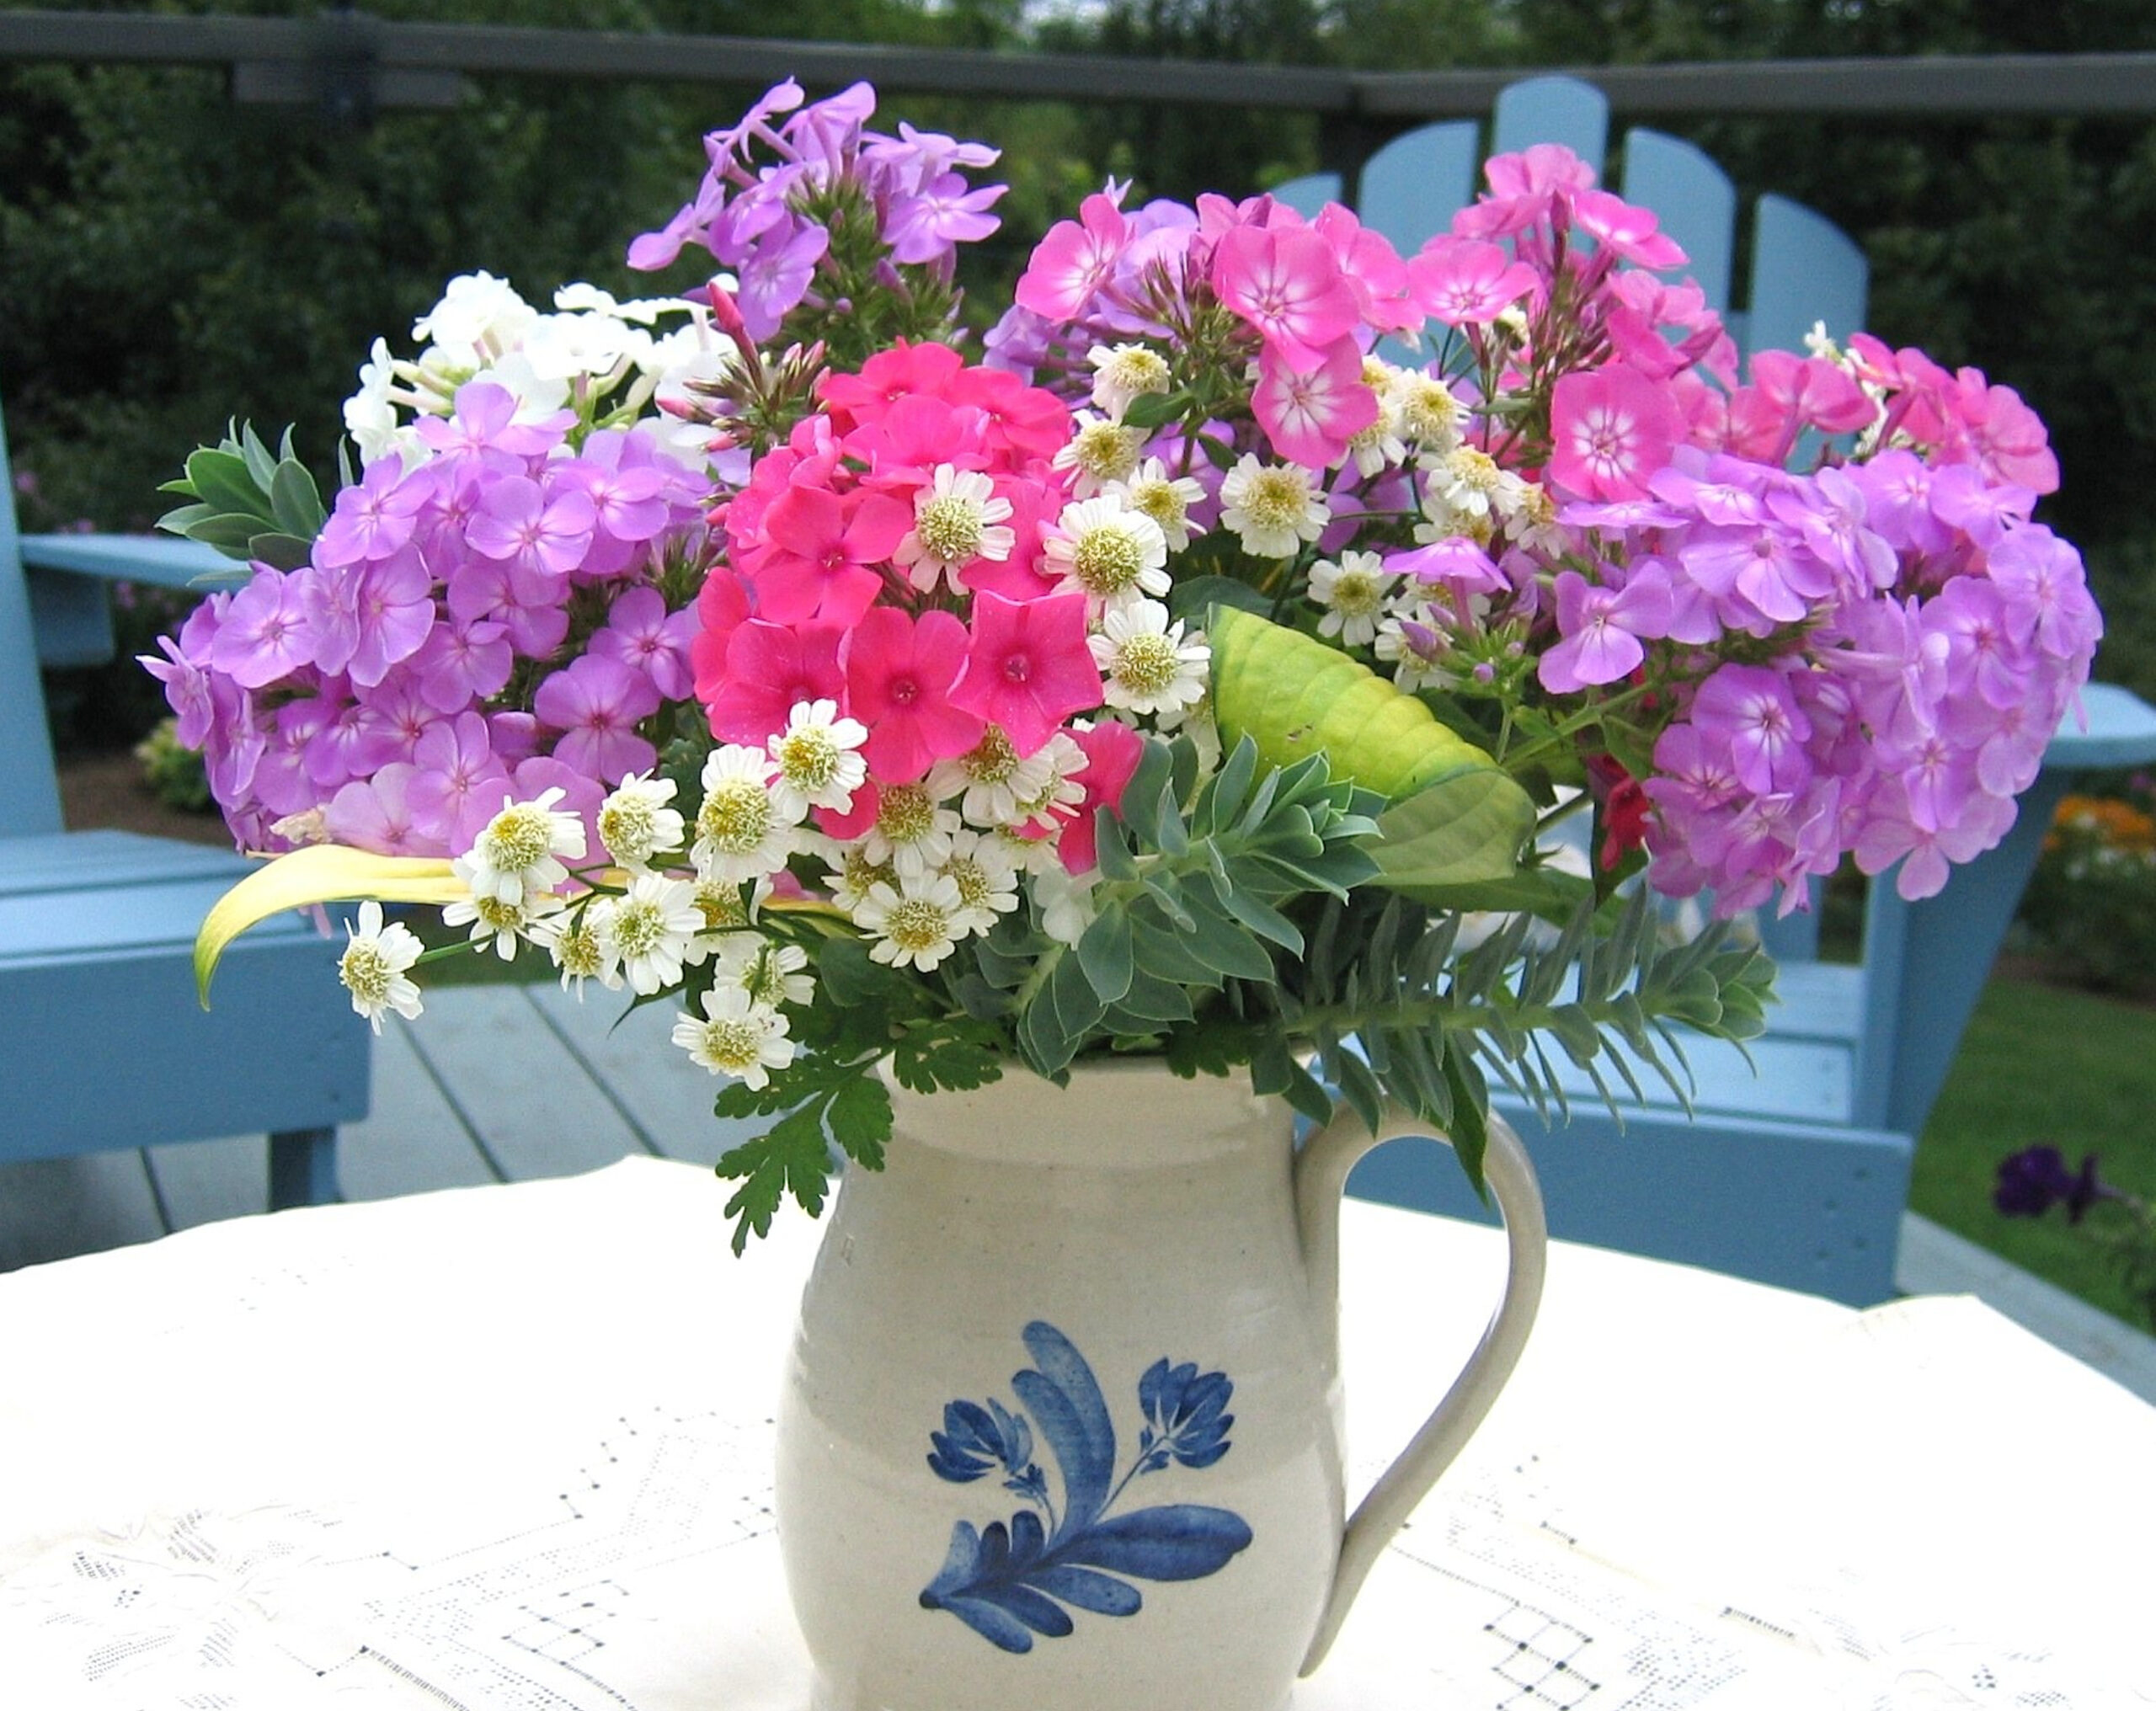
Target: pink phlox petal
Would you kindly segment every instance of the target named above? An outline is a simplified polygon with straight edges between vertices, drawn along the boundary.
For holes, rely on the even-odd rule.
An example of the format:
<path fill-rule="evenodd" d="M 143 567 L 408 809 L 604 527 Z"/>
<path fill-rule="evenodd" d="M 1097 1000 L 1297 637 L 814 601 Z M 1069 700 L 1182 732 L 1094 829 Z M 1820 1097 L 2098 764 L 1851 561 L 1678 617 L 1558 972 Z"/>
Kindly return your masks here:
<path fill-rule="evenodd" d="M 1241 225 L 1225 233 L 1215 248 L 1209 277 L 1222 301 L 1267 339 L 1315 353 L 1349 335 L 1357 322 L 1357 301 L 1329 245 L 1310 229 L 1270 230 Z"/>
<path fill-rule="evenodd" d="M 1342 338 L 1317 354 L 1314 363 L 1307 354 L 1289 354 L 1282 347 L 1269 344 L 1261 351 L 1252 408 L 1278 455 L 1291 461 L 1321 470 L 1340 461 L 1353 435 L 1375 422 L 1380 411 L 1376 395 L 1364 380 L 1362 355 L 1353 338 Z"/>
<path fill-rule="evenodd" d="M 1118 257 L 1129 237 L 1129 226 L 1118 205 L 1121 191 L 1112 191 L 1089 195 L 1081 201 L 1079 221 L 1057 222 L 1036 247 L 1025 273 L 1013 290 L 1018 306 L 1056 322 L 1072 318 L 1113 277 Z"/>
<path fill-rule="evenodd" d="M 1067 872 L 1080 876 L 1097 868 L 1097 813 L 1101 810 L 1116 811 L 1143 755 L 1143 741 L 1133 728 L 1115 720 L 1102 719 L 1084 730 L 1073 731 L 1073 738 L 1086 756 L 1086 765 L 1075 775 L 1084 791 L 1082 799 L 1070 809 L 1058 812 L 1070 815 L 1057 837 L 1057 856 Z"/>
<path fill-rule="evenodd" d="M 1430 240 L 1407 265 L 1413 300 L 1433 318 L 1454 327 L 1490 324 L 1514 304 L 1541 290 L 1542 276 L 1529 264 L 1513 259 L 1499 244 L 1442 233 Z"/>
<path fill-rule="evenodd" d="M 1576 189 L 1571 200 L 1575 223 L 1603 247 L 1634 265 L 1661 273 L 1684 265 L 1689 259 L 1681 247 L 1660 230 L 1658 217 L 1648 209 L 1627 203 L 1614 194 L 1597 188 Z"/>
<path fill-rule="evenodd" d="M 951 696 L 953 704 L 1002 727 L 1022 756 L 1037 752 L 1071 715 L 1100 706 L 1102 683 L 1086 639 L 1086 598 L 1083 594 L 1054 594 L 1021 604 L 985 590 L 975 599 L 967 670 Z"/>
<path fill-rule="evenodd" d="M 894 607 L 873 607 L 847 636 L 841 652 L 847 686 L 847 712 L 869 727 L 864 753 L 873 775 L 888 785 L 910 782 L 924 775 L 936 761 L 966 753 L 979 741 L 985 726 L 979 716 L 952 705 L 951 690 L 966 668 L 969 642 L 963 624 L 952 613 L 930 610 L 915 620 Z"/>
<path fill-rule="evenodd" d="M 835 626 L 812 623 L 791 627 L 751 617 L 735 628 L 727 643 L 723 676 L 712 689 L 699 691 L 707 706 L 712 733 L 723 740 L 762 747 L 772 735 L 784 729 L 792 707 L 799 701 L 843 698 L 846 682 L 838 658 L 842 632 Z"/>
<path fill-rule="evenodd" d="M 1604 499 L 1641 498 L 1653 473 L 1666 465 L 1672 448 L 1683 435 L 1684 424 L 1664 388 L 1625 364 L 1611 363 L 1594 370 L 1561 376 L 1553 388 L 1551 406 L 1553 447 L 1549 468 L 1550 480 L 1577 497 Z"/>

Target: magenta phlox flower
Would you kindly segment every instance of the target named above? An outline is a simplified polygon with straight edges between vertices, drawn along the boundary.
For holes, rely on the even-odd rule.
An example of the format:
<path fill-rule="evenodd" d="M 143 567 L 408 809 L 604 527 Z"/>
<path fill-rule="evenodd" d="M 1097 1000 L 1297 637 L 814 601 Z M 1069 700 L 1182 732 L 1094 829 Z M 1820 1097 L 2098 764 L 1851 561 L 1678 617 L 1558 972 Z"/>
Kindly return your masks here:
<path fill-rule="evenodd" d="M 408 758 L 428 728 L 448 715 L 426 701 L 417 671 L 401 666 L 389 673 L 379 684 L 356 690 L 358 697 L 374 715 L 379 733 L 398 758 Z"/>
<path fill-rule="evenodd" d="M 305 584 L 300 578 L 264 567 L 233 594 L 215 632 L 209 663 L 245 688 L 262 688 L 312 664 L 314 637 L 305 595 Z"/>
<path fill-rule="evenodd" d="M 1550 219 L 1556 206 L 1594 187 L 1595 173 L 1570 149 L 1554 144 L 1537 144 L 1521 152 L 1493 156 L 1484 167 L 1490 189 L 1474 203 L 1454 216 L 1453 232 L 1465 237 L 1492 238 L 1512 235 Z"/>
<path fill-rule="evenodd" d="M 762 748 L 772 736 L 784 730 L 792 706 L 822 700 L 841 701 L 846 694 L 846 678 L 838 658 L 843 628 L 825 623 L 784 626 L 753 617 L 736 626 L 727 642 L 723 674 L 714 685 L 699 685 L 699 695 L 707 707 L 712 732 L 723 741 Z"/>
<path fill-rule="evenodd" d="M 1497 243 L 1446 233 L 1433 237 L 1408 264 L 1415 301 L 1432 317 L 1453 327 L 1486 326 L 1517 302 L 1541 288 L 1542 276 L 1529 264 L 1515 260 Z"/>
<path fill-rule="evenodd" d="M 948 171 L 935 177 L 894 209 L 883 230 L 896 262 L 922 264 L 947 259 L 958 243 L 979 241 L 1000 229 L 1001 219 L 988 211 L 1009 188 L 999 184 L 972 189 L 958 173 Z"/>
<path fill-rule="evenodd" d="M 1381 556 L 1385 571 L 1443 588 L 1458 603 L 1476 595 L 1501 594 L 1511 588 L 1509 579 L 1476 540 L 1465 535 L 1443 537 L 1428 544 Z"/>
<path fill-rule="evenodd" d="M 456 713 L 499 692 L 506 685 L 513 669 L 514 653 L 504 624 L 488 618 L 460 618 L 452 614 L 436 623 L 410 664 L 418 679 L 420 694 L 429 705 L 442 713 Z"/>
<path fill-rule="evenodd" d="M 1988 795 L 2005 798 L 2015 797 L 2034 783 L 2041 768 L 2044 753 L 2059 723 L 2062 710 L 2041 698 L 2019 701 L 2002 708 L 1982 703 L 1964 712 L 1959 733 L 1965 743 L 1975 741 L 1974 765 L 1977 787 Z"/>
<path fill-rule="evenodd" d="M 336 713 L 336 704 L 310 695 L 288 701 L 276 709 L 249 786 L 255 797 L 270 814 L 279 818 L 307 811 L 321 804 L 321 790 L 307 769 L 307 751 L 310 745 Z"/>
<path fill-rule="evenodd" d="M 340 787 L 325 806 L 324 827 L 333 842 L 384 855 L 440 857 L 452 854 L 446 842 L 421 834 L 409 800 L 409 789 L 418 769 L 408 762 L 394 762 L 382 767 L 369 778 L 351 781 Z"/>
<path fill-rule="evenodd" d="M 2012 387 L 1988 385 L 1979 371 L 1964 368 L 1957 377 L 1959 445 L 1992 483 L 2025 486 L 2041 496 L 2057 490 L 2060 472 L 2042 421 Z"/>
<path fill-rule="evenodd" d="M 1022 757 L 1038 751 L 1071 715 L 1101 705 L 1102 683 L 1086 641 L 1086 596 L 1080 593 L 1052 595 L 1019 604 L 985 590 L 975 598 L 968 668 L 950 698 L 955 706 L 1002 727 Z"/>
<path fill-rule="evenodd" d="M 478 712 L 465 712 L 430 728 L 410 758 L 416 770 L 407 785 L 407 801 L 414 835 L 443 845 L 453 855 L 466 852 L 512 792 L 509 771 L 490 746 L 487 721 Z"/>
<path fill-rule="evenodd" d="M 518 420 L 519 401 L 508 389 L 493 381 L 472 381 L 458 388 L 450 418 L 420 415 L 415 425 L 419 439 L 437 456 L 457 470 L 511 472 L 520 468 L 522 460 L 547 456 L 574 423 L 574 413 L 557 410 L 530 421 Z"/>
<path fill-rule="evenodd" d="M 2008 614 L 2005 594 L 1999 584 L 1980 577 L 1954 578 L 1936 597 L 1922 604 L 1919 621 L 1927 632 L 1942 637 L 1946 642 L 1945 677 L 1948 690 L 1955 695 L 1975 694 L 1993 709 L 2004 708 L 2025 701 L 2031 690 L 2036 664 L 2024 639 L 2026 632 L 2013 624 Z"/>
<path fill-rule="evenodd" d="M 1810 614 L 1812 603 L 1833 591 L 1833 570 L 1811 553 L 1796 532 L 1769 520 L 1747 528 L 1704 527 L 1689 531 L 1676 556 L 1686 575 L 1716 598 L 1717 611 L 1727 626 L 1764 636 L 1776 626 L 1800 622 Z"/>
<path fill-rule="evenodd" d="M 673 264 L 686 244 L 702 238 L 723 207 L 727 187 L 721 178 L 707 176 L 700 184 L 696 193 L 660 229 L 643 233 L 632 240 L 625 256 L 628 267 L 638 271 L 656 271 Z"/>
<path fill-rule="evenodd" d="M 488 739 L 495 758 L 511 768 L 537 754 L 543 729 L 532 714 L 512 709 L 487 714 Z"/>
<path fill-rule="evenodd" d="M 656 462 L 648 438 L 608 430 L 590 436 L 577 459 L 555 461 L 547 466 L 545 480 L 549 492 L 573 485 L 581 489 L 593 505 L 594 546 L 603 540 L 627 549 L 654 540 L 675 522 L 674 490 L 680 474 Z M 585 575 L 593 573 L 590 560 L 581 568 Z"/>
<path fill-rule="evenodd" d="M 1930 495 L 1936 472 L 1913 453 L 1897 448 L 1886 450 L 1864 463 L 1847 466 L 1843 472 L 1865 498 L 1866 525 L 1898 553 L 1925 558 L 1945 554 L 1953 545 L 1955 530 L 1934 513 Z"/>
<path fill-rule="evenodd" d="M 881 421 L 888 412 L 905 400 L 925 398 L 955 402 L 964 360 L 951 347 L 931 341 L 901 340 L 869 357 L 857 373 L 827 372 L 818 383 L 818 396 L 841 438 L 861 424 Z"/>
<path fill-rule="evenodd" d="M 531 582 L 562 583 L 580 566 L 596 524 L 597 510 L 590 493 L 579 486 L 567 486 L 550 493 L 537 482 L 524 476 L 510 476 L 488 483 L 465 532 L 472 551 L 506 562 Z"/>
<path fill-rule="evenodd" d="M 1075 876 L 1097 869 L 1097 813 L 1102 809 L 1118 813 L 1126 789 L 1143 755 L 1143 741 L 1131 727 L 1111 719 L 1102 719 L 1070 733 L 1087 760 L 1075 778 L 1085 792 L 1080 802 L 1055 812 L 1064 822 L 1057 835 L 1057 856 L 1066 871 Z"/>
<path fill-rule="evenodd" d="M 697 630 L 697 616 L 692 608 L 669 613 L 663 597 L 655 589 L 638 586 L 618 595 L 609 610 L 606 625 L 591 637 L 590 653 L 616 660 L 648 678 L 659 695 L 669 701 L 686 700 L 695 686 L 689 657 L 690 641 Z"/>
<path fill-rule="evenodd" d="M 896 608 L 878 606 L 866 612 L 843 643 L 847 714 L 868 727 L 865 755 L 873 776 L 886 785 L 909 783 L 922 776 L 936 761 L 964 754 L 979 742 L 985 728 L 982 717 L 952 704 L 952 690 L 967 667 L 971 640 L 960 620 L 948 612 L 930 610 L 915 620 Z"/>
<path fill-rule="evenodd" d="M 1935 514 L 1944 523 L 1967 536 L 1978 546 L 1988 548 L 1997 544 L 2009 529 L 2028 521 L 2037 496 L 2032 489 L 2011 483 L 1992 484 L 1974 465 L 1953 465 L 1935 471 L 1931 485 L 1930 501 Z"/>
<path fill-rule="evenodd" d="M 1210 279 L 1222 301 L 1259 331 L 1269 347 L 1285 346 L 1282 355 L 1293 363 L 1347 338 L 1358 323 L 1358 305 L 1329 244 L 1309 228 L 1268 229 L 1243 224 L 1227 231 L 1214 250 Z"/>
<path fill-rule="evenodd" d="M 1803 748 L 1812 728 L 1782 674 L 1769 668 L 1732 664 L 1721 665 L 1700 685 L 1688 715 L 1692 724 L 1707 738 L 1726 745 L 1737 782 L 1753 794 L 1798 791 L 1807 782 L 1812 768 Z"/>
<path fill-rule="evenodd" d="M 267 747 L 267 737 L 250 692 L 222 676 L 211 679 L 212 718 L 203 738 L 202 752 L 207 779 L 216 802 L 237 805 L 248 801 L 257 766 Z"/>
<path fill-rule="evenodd" d="M 1673 607 L 1670 578 L 1660 566 L 1649 562 L 1621 586 L 1595 585 L 1572 570 L 1560 572 L 1555 586 L 1557 626 L 1563 639 L 1544 653 L 1536 669 L 1544 688 L 1561 694 L 1621 680 L 1639 667 L 1646 658 L 1642 641 L 1666 635 Z"/>
<path fill-rule="evenodd" d="M 184 747 L 200 749 L 214 716 L 210 678 L 203 665 L 172 637 L 161 636 L 156 640 L 162 656 L 136 655 L 137 663 L 165 685 L 166 700 L 177 719 L 176 738 Z M 196 611 L 207 610 L 208 601 Z"/>
<path fill-rule="evenodd" d="M 2016 813 L 2014 802 L 1983 795 L 1971 796 L 1960 822 L 1936 829 L 1919 824 L 1900 777 L 1884 773 L 1852 848 L 1856 864 L 1864 873 L 1876 876 L 1900 861 L 1895 889 L 1904 900 L 1914 902 L 1936 894 L 1946 884 L 1951 863 L 1967 862 L 1995 845 L 2010 828 Z"/>
<path fill-rule="evenodd" d="M 1035 248 L 1026 270 L 1013 290 L 1017 306 L 1057 323 L 1075 317 L 1113 276 L 1118 259 L 1130 236 L 1129 226 L 1119 206 L 1120 192 L 1092 194 L 1081 200 L 1078 221 L 1056 222 Z"/>
<path fill-rule="evenodd" d="M 1676 505 L 1660 503 L 1650 498 L 1603 502 L 1572 500 L 1560 506 L 1557 520 L 1563 527 L 1627 536 L 1646 536 L 1679 527 L 1690 520 L 1686 511 Z"/>
<path fill-rule="evenodd" d="M 1310 227 L 1331 250 L 1344 280 L 1355 298 L 1358 322 L 1377 333 L 1419 328 L 1426 314 L 1417 300 L 1409 265 L 1383 234 L 1363 225 L 1353 214 L 1337 203 L 1327 203 Z"/>
<path fill-rule="evenodd" d="M 979 469 L 988 464 L 982 434 L 983 421 L 978 411 L 933 397 L 909 397 L 893 402 L 873 420 L 864 422 L 844 437 L 841 443 L 846 457 L 867 465 L 873 472 L 867 482 L 899 499 L 911 511 L 915 489 L 930 483 L 937 466 L 948 463 L 957 469 Z"/>
<path fill-rule="evenodd" d="M 388 557 L 410 541 L 420 512 L 433 495 L 435 481 L 424 469 L 407 473 L 401 457 L 392 453 L 369 463 L 360 482 L 341 488 L 312 551 L 312 560 L 318 568 L 331 568 Z"/>
<path fill-rule="evenodd" d="M 323 716 L 306 744 L 305 763 L 309 777 L 325 793 L 351 778 L 365 776 L 381 765 L 401 758 L 394 736 L 374 707 L 353 698 L 350 681 L 339 678 L 324 681 L 318 698 Z"/>
<path fill-rule="evenodd" d="M 2002 594 L 2005 611 L 2013 623 L 2045 656 L 2068 665 L 2077 676 L 2084 671 L 2103 630 L 2101 616 L 2089 593 L 2082 559 L 2076 549 L 2043 525 L 2031 524 L 2009 530 L 1988 552 L 1985 571 Z"/>
<path fill-rule="evenodd" d="M 1376 421 L 1380 408 L 1376 395 L 1363 378 L 1363 357 L 1353 338 L 1342 337 L 1319 352 L 1268 343 L 1261 351 L 1252 408 L 1276 452 L 1283 459 L 1314 468 L 1329 467 L 1344 457 L 1349 439 Z"/>
<path fill-rule="evenodd" d="M 567 637 L 569 620 L 563 599 L 567 591 L 566 584 L 528 575 L 506 561 L 473 557 L 454 570 L 448 581 L 446 600 L 451 619 L 465 622 L 489 619 L 500 622 L 514 653 L 531 658 L 548 658 Z"/>
<path fill-rule="evenodd" d="M 381 682 L 392 668 L 419 651 L 437 618 L 433 577 L 416 554 L 406 552 L 369 566 L 358 578 L 351 608 L 355 624 L 350 655 L 342 668 L 356 685 L 368 687 Z M 318 649 L 317 661 L 327 669 L 341 669 L 331 666 Z"/>
<path fill-rule="evenodd" d="M 556 757 L 581 774 L 612 786 L 628 772 L 649 770 L 656 762 L 655 746 L 636 730 L 639 722 L 659 711 L 662 696 L 649 678 L 616 659 L 595 653 L 582 655 L 540 683 L 533 699 L 533 712 L 542 724 L 561 733 L 552 749 Z"/>
<path fill-rule="evenodd" d="M 884 494 L 860 492 L 843 496 L 817 486 L 794 485 L 769 506 L 763 515 L 763 530 L 773 549 L 748 572 L 761 614 L 777 622 L 789 625 L 811 618 L 841 626 L 855 621 L 869 606 L 884 584 L 881 570 L 911 524 L 911 508 Z"/>
<path fill-rule="evenodd" d="M 1899 568 L 1896 553 L 1883 538 L 1866 526 L 1868 507 L 1863 489 L 1839 468 L 1824 466 L 1798 487 L 1770 490 L 1765 500 L 1767 511 L 1785 525 L 1796 530 L 1807 551 L 1838 572 L 1849 594 L 1857 599 L 1892 587 Z"/>
<path fill-rule="evenodd" d="M 1596 499 L 1637 498 L 1646 493 L 1649 479 L 1668 462 L 1670 451 L 1684 435 L 1684 421 L 1664 389 L 1627 365 L 1613 362 L 1592 371 L 1571 373 L 1558 380 L 1552 391 L 1552 449 L 1548 473 L 1552 482 L 1576 497 Z"/>
<path fill-rule="evenodd" d="M 1591 236 L 1600 248 L 1638 267 L 1660 272 L 1683 266 L 1689 259 L 1681 247 L 1660 230 L 1658 217 L 1647 209 L 1627 203 L 1616 195 L 1601 189 L 1577 189 L 1571 199 L 1572 219 L 1578 228 Z"/>
<path fill-rule="evenodd" d="M 817 267 L 828 252 L 830 234 L 824 227 L 812 223 L 802 222 L 773 228 L 737 265 L 739 282 L 737 297 L 743 319 L 752 338 L 760 343 L 775 334 L 787 313 L 805 299 Z"/>

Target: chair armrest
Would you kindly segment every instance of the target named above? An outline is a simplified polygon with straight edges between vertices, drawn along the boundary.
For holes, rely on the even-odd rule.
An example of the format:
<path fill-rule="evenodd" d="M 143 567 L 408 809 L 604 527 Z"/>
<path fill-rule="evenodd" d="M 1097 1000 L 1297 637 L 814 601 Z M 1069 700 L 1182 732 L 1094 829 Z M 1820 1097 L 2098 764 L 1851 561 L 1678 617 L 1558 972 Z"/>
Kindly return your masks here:
<path fill-rule="evenodd" d="M 2070 708 L 2045 751 L 2045 770 L 2070 770 L 2137 765 L 2156 761 L 2156 711 L 2128 690 L 2116 685 L 2091 683 L 2084 687 L 2079 698 L 2085 721 Z"/>
<path fill-rule="evenodd" d="M 198 541 L 172 536 L 139 536 L 96 534 L 22 536 L 19 540 L 20 557 L 27 568 L 67 573 L 110 581 L 125 580 L 184 589 L 200 576 L 243 570 L 241 563 Z"/>

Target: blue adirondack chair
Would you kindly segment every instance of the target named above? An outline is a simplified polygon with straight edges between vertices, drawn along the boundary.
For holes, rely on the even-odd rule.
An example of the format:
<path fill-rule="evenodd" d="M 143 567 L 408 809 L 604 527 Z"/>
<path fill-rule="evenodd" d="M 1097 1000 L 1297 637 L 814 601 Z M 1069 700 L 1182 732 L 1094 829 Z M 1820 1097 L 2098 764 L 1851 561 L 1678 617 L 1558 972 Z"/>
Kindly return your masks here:
<path fill-rule="evenodd" d="M 2072 772 L 2156 760 L 2156 712 L 2124 690 L 2097 685 L 2085 695 L 2087 725 L 2068 716 L 2007 840 L 1957 873 L 1940 895 L 1910 906 L 1886 882 L 1870 887 L 1859 963 L 1818 961 L 1816 915 L 1764 924 L 1762 935 L 1780 964 L 1782 1002 L 1749 1054 L 1701 1041 L 1688 1054 L 1697 1084 L 1691 1117 L 1642 1071 L 1650 1097 L 1615 1122 L 1582 1076 L 1567 1120 L 1547 1123 L 1526 1103 L 1500 1092 L 1496 1105 L 1526 1136 L 1543 1178 L 1554 1234 L 1694 1263 L 1865 1304 L 1889 1297 L 1913 1153 Z M 1737 311 L 1730 304 L 1737 195 L 1721 169 L 1692 144 L 1641 128 L 1625 137 L 1622 193 L 1655 212 L 1691 259 L 1693 273 L 1744 349 L 1797 349 L 1816 322 L 1839 338 L 1862 326 L 1869 277 L 1859 248 L 1814 211 L 1772 195 L 1755 209 L 1750 304 Z M 1482 147 L 1477 124 L 1454 121 L 1422 126 L 1389 142 L 1363 168 L 1358 216 L 1411 253 L 1471 199 Z M 1488 152 L 1560 141 L 1599 169 L 1607 134 L 1607 102 L 1593 87 L 1567 77 L 1539 77 L 1510 87 L 1497 101 Z M 1359 1165 L 1349 1186 L 1365 1197 L 1465 1216 L 1486 1216 L 1434 1144 L 1383 1149 Z M 1283 187 L 1291 205 L 1308 212 L 1338 190 L 1338 179 L 1322 175 Z"/>
<path fill-rule="evenodd" d="M 219 973 L 214 1010 L 197 1005 L 191 969 L 193 937 L 205 910 L 249 864 L 212 848 L 116 831 L 65 832 L 39 674 L 40 643 L 49 664 L 83 664 L 109 656 L 112 638 L 104 583 L 115 578 L 184 585 L 196 572 L 227 562 L 191 542 L 73 536 L 19 537 L 0 426 L 0 1163 L 259 1133 L 270 1136 L 267 1203 L 275 1207 L 335 1199 L 335 1126 L 364 1117 L 369 1104 L 370 1031 L 351 1011 L 335 979 L 336 946 L 296 917 L 264 925 L 231 948 Z"/>

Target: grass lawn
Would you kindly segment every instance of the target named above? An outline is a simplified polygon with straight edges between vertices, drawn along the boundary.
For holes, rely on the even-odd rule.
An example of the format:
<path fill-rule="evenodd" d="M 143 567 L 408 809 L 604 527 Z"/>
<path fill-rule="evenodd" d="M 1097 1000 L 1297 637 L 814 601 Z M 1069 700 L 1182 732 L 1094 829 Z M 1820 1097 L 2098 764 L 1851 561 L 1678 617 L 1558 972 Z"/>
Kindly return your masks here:
<path fill-rule="evenodd" d="M 1993 1211 L 1990 1199 L 1999 1159 L 2031 1144 L 2052 1143 L 2075 1168 L 2084 1152 L 2097 1152 L 2105 1180 L 2145 1198 L 2156 1195 L 2156 1010 L 2017 978 L 1994 978 L 1988 987 L 1917 1151 L 1911 1199 L 1912 1209 L 2145 1330 L 2150 1330 L 2101 1247 L 2056 1208 L 2041 1218 L 2008 1218 Z"/>

